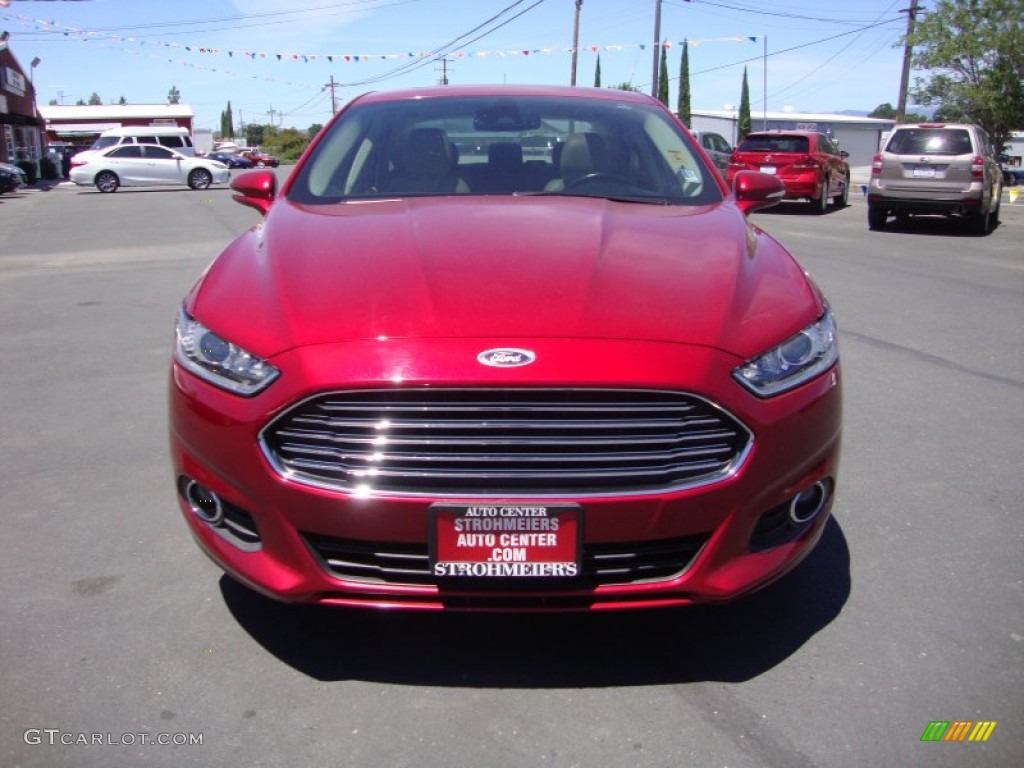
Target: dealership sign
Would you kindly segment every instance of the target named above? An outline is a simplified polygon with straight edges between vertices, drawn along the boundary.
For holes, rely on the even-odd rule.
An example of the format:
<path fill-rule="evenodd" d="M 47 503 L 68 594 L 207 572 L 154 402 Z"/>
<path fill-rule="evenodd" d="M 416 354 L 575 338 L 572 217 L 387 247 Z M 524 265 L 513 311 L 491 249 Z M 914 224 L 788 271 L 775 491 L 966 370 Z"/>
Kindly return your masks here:
<path fill-rule="evenodd" d="M 581 573 L 579 565 L 581 534 L 579 505 L 570 504 L 521 504 L 517 503 L 473 504 L 442 503 L 431 506 L 431 568 L 435 577 L 476 578 L 573 577 Z"/>

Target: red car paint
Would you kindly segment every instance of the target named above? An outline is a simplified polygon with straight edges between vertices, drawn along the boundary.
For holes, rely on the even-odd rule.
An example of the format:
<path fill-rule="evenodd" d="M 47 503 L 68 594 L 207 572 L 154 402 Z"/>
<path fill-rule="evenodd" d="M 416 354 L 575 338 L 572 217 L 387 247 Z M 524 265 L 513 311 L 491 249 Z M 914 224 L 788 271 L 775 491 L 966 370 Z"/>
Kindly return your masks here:
<path fill-rule="evenodd" d="M 587 88 L 447 88 L 373 95 L 353 101 L 318 137 L 279 192 L 270 172 L 252 171 L 233 182 L 239 201 L 266 212 L 265 220 L 233 241 L 188 293 L 182 311 L 207 329 L 274 367 L 280 374 L 256 394 L 240 395 L 199 375 L 176 353 L 170 381 L 170 443 L 181 510 L 199 546 L 234 578 L 275 599 L 340 605 L 442 610 L 587 610 L 655 607 L 735 599 L 782 577 L 811 551 L 827 523 L 837 477 L 841 427 L 841 388 L 838 362 L 776 395 L 755 395 L 733 375 L 739 366 L 800 333 L 828 312 L 823 296 L 781 245 L 749 222 L 743 212 L 775 202 L 783 192 L 776 179 L 744 174 L 735 199 L 675 118 L 649 97 Z M 559 111 L 535 120 L 528 111 L 556 101 L 590 115 L 592 128 L 613 137 L 616 115 L 631 113 L 621 132 L 654 122 L 679 134 L 659 156 L 681 166 L 665 200 L 637 201 L 648 187 L 601 170 L 577 191 L 553 191 L 558 185 L 512 193 L 366 191 L 339 194 L 317 164 L 340 161 L 331 138 L 378 105 L 417 125 L 423 109 L 445 103 L 475 104 L 476 124 L 494 140 L 558 126 Z M 690 481 L 616 486 L 615 474 L 637 454 L 658 450 L 631 433 L 589 482 L 566 479 L 588 448 L 586 415 L 567 427 L 566 448 L 556 433 L 526 434 L 505 418 L 554 419 L 594 397 L 607 417 L 663 397 L 736 427 L 730 463 Z M 446 503 L 513 516 L 568 504 L 577 509 L 581 575 L 555 578 L 435 578 L 431 537 L 442 536 L 435 510 Z M 496 478 L 465 456 L 473 478 L 418 481 L 402 462 L 419 460 L 428 475 L 449 459 L 432 447 L 450 440 L 452 425 L 423 416 L 423 440 L 391 434 L 407 395 L 442 411 L 453 401 L 470 433 L 485 432 Z M 365 411 L 362 398 L 381 399 L 377 427 L 348 442 Z M 321 404 L 329 415 L 312 448 L 303 431 Z M 617 558 L 646 563 L 623 576 L 598 566 Z M 538 454 L 503 462 L 501 452 L 536 440 Z M 287 458 L 295 445 L 314 452 L 310 469 Z M 564 485 L 551 484 L 530 462 L 541 462 Z M 494 546 L 495 561 L 528 548 Z M 534 408 L 534 395 L 565 405 Z M 382 157 L 380 166 L 399 174 L 400 164 Z M 494 410 L 474 422 L 479 402 Z M 679 558 L 665 566 L 661 548 Z"/>

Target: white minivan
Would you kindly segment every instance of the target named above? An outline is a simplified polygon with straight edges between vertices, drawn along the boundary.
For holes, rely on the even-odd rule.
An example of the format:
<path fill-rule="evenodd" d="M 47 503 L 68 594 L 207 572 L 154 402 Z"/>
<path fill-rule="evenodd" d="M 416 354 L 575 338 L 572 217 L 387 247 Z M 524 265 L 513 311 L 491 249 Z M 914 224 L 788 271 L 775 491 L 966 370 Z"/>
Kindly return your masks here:
<path fill-rule="evenodd" d="M 103 131 L 90 147 L 77 155 L 81 159 L 86 159 L 93 154 L 117 145 L 134 144 L 147 144 L 163 146 L 186 157 L 194 157 L 196 153 L 189 130 L 178 126 L 123 126 Z"/>

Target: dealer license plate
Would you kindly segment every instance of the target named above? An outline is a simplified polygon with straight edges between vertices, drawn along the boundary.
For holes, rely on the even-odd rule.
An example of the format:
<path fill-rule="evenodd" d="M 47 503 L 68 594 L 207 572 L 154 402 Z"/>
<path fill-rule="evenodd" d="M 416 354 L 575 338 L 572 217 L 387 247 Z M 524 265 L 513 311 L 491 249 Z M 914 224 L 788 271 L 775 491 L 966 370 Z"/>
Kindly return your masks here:
<path fill-rule="evenodd" d="M 432 574 L 438 578 L 533 578 L 574 577 L 580 574 L 580 555 L 582 536 L 580 506 L 570 504 L 524 504 L 510 502 L 490 504 L 438 503 L 430 508 L 430 549 Z"/>
<path fill-rule="evenodd" d="M 775 166 L 761 166 L 761 172 L 767 174 L 771 175 L 775 175 L 777 170 Z"/>

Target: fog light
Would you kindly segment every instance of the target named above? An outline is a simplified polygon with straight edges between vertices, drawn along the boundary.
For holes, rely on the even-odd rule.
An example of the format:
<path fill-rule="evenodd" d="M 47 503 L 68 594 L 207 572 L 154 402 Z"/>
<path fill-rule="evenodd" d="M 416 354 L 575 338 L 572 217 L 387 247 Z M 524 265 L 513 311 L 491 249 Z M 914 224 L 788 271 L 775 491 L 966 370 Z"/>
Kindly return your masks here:
<path fill-rule="evenodd" d="M 223 509 L 219 498 L 213 491 L 190 479 L 185 489 L 184 495 L 193 513 L 210 525 L 217 525 L 223 518 Z"/>
<path fill-rule="evenodd" d="M 818 515 L 825 507 L 830 495 L 830 485 L 828 480 L 821 480 L 796 496 L 791 502 L 789 508 L 789 519 L 793 525 L 802 525 L 808 522 Z"/>

